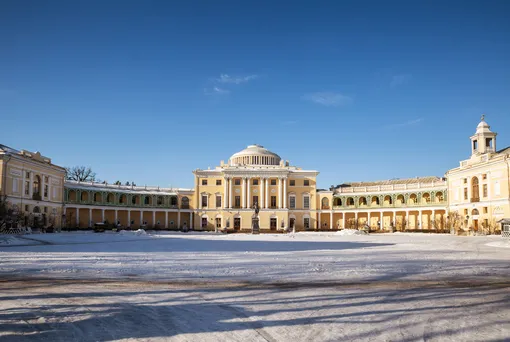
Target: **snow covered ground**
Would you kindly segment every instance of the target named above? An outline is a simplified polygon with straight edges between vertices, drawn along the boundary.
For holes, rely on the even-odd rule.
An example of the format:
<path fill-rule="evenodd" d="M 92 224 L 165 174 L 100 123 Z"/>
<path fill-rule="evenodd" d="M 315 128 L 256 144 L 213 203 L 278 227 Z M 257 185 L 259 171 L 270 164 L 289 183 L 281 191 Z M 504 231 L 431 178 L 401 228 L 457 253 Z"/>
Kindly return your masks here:
<path fill-rule="evenodd" d="M 510 250 L 500 236 L 475 237 L 423 234 L 403 234 L 344 235 L 332 233 L 307 233 L 268 235 L 255 235 L 200 233 L 176 233 L 139 235 L 128 232 L 124 234 L 71 233 L 30 235 L 19 238 L 21 242 L 0 246 L 0 340 L 102 341 L 109 340 L 244 341 L 417 340 L 481 341 L 510 339 Z"/>

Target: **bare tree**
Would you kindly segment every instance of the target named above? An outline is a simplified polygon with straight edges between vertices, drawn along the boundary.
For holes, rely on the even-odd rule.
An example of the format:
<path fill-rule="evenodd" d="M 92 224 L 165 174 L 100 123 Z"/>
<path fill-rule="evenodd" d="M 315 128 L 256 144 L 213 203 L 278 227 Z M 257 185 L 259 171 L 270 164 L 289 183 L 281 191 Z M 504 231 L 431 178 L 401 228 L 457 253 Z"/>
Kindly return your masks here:
<path fill-rule="evenodd" d="M 464 219 L 464 217 L 457 212 L 459 211 L 455 211 L 453 212 L 449 212 L 448 215 L 449 224 L 448 225 L 450 230 L 453 229 L 454 229 L 456 233 L 461 227 Z"/>
<path fill-rule="evenodd" d="M 66 167 L 66 179 L 68 180 L 72 180 L 82 182 L 89 182 L 96 181 L 96 173 L 92 171 L 93 170 L 89 167 L 81 166 L 75 166 L 71 168 L 70 167 Z"/>

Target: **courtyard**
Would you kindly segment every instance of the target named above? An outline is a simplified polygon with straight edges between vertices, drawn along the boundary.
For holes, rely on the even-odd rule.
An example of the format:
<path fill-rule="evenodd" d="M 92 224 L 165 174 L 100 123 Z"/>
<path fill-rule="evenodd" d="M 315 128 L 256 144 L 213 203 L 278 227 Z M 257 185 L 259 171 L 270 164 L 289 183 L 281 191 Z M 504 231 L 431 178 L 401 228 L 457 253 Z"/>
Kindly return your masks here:
<path fill-rule="evenodd" d="M 393 234 L 347 235 L 340 233 L 306 233 L 267 235 L 196 233 L 177 233 L 141 234 L 126 232 L 113 234 L 77 233 L 37 234 L 21 237 L 1 236 L 0 241 L 0 339 L 8 341 L 133 341 L 137 340 L 166 341 L 300 341 L 362 340 L 436 341 L 501 341 L 510 339 L 510 243 L 499 236 L 464 237 L 445 235 L 398 233 Z"/>

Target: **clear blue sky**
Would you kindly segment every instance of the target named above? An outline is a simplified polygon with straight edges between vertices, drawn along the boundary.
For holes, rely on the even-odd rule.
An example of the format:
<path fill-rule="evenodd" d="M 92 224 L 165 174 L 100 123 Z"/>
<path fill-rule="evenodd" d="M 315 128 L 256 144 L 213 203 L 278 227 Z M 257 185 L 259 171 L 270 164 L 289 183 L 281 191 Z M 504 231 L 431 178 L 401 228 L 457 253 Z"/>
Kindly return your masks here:
<path fill-rule="evenodd" d="M 435 175 L 440 176 L 470 154 L 469 139 L 484 112 L 491 127 L 498 132 L 498 147 L 510 146 L 510 1 L 127 1 L 1 1 L 0 8 L 0 143 L 19 149 L 37 150 L 63 166 L 90 165 L 104 181 L 134 181 L 140 185 L 193 187 L 193 169 L 213 167 L 250 143 L 262 144 L 297 166 L 320 171 L 319 186 L 325 188 L 342 182 Z"/>

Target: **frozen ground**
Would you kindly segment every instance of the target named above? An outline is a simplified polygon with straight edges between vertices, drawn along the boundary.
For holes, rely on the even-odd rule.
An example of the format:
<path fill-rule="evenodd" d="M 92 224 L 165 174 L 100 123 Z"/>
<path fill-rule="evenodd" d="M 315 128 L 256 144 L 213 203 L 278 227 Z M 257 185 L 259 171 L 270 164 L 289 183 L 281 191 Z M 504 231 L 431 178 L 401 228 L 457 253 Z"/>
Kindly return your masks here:
<path fill-rule="evenodd" d="M 510 250 L 500 236 L 478 237 L 460 237 L 445 235 L 407 234 L 346 235 L 323 233 L 305 233 L 282 235 L 165 234 L 159 235 L 62 233 L 32 235 L 0 248 L 0 341 L 99 341 L 126 340 L 225 341 L 345 341 L 353 340 L 390 341 L 501 341 L 510 340 Z"/>

